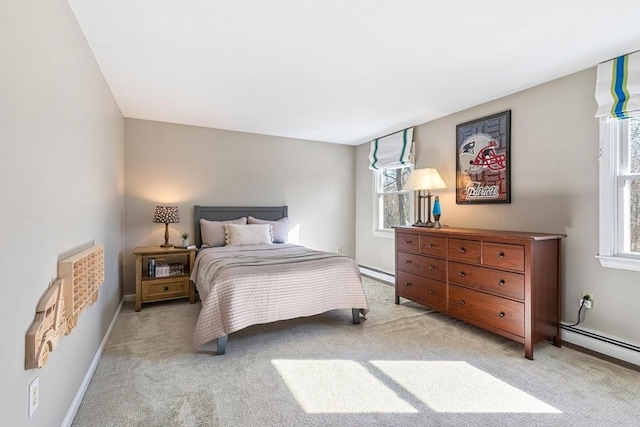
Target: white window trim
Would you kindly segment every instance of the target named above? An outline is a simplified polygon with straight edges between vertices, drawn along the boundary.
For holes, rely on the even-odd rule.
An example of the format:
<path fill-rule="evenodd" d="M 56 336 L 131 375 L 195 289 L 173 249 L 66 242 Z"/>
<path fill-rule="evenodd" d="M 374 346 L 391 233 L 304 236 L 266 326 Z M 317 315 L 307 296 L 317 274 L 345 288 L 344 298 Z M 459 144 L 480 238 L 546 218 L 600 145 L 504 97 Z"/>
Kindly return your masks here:
<path fill-rule="evenodd" d="M 385 238 L 391 239 L 395 238 L 395 229 L 390 229 L 378 228 L 379 222 L 380 224 L 379 217 L 378 183 L 379 177 L 376 170 L 372 170 L 372 227 L 372 233 L 374 237 Z M 409 219 L 412 224 L 414 220 L 415 203 L 414 201 L 413 192 L 409 190 L 410 197 L 409 210 Z M 408 166 L 412 172 L 414 165 Z"/>
<path fill-rule="evenodd" d="M 619 180 L 617 179 L 618 171 L 620 127 L 610 119 L 600 119 L 599 184 L 599 253 L 595 256 L 603 267 L 635 271 L 640 271 L 640 258 L 624 254 L 619 254 L 617 250 L 617 242 L 620 237 L 616 235 L 618 229 L 617 225 L 618 219 L 618 196 L 617 187 Z"/>

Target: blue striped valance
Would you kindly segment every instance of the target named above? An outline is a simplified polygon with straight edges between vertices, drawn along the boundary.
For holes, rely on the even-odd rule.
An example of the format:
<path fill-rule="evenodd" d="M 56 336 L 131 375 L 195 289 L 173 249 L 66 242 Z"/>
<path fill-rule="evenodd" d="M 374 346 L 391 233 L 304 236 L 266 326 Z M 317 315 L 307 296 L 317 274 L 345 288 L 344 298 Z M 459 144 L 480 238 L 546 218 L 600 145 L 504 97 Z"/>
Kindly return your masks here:
<path fill-rule="evenodd" d="M 370 164 L 370 169 L 378 170 L 411 166 L 413 162 L 411 154 L 413 138 L 413 128 L 409 128 L 402 131 L 380 138 L 376 139 L 371 142 L 371 148 L 369 156 Z"/>
<path fill-rule="evenodd" d="M 609 61 L 599 64 L 597 70 L 596 93 L 595 93 L 598 106 L 596 117 L 611 117 L 621 119 L 640 115 L 640 51 L 621 56 Z"/>

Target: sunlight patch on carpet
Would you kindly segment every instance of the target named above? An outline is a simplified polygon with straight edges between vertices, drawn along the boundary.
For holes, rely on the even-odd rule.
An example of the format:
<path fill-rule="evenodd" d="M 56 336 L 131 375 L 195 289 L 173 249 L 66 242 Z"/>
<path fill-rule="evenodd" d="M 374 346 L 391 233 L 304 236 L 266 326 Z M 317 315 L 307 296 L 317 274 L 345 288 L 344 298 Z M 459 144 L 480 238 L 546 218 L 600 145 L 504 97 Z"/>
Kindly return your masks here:
<path fill-rule="evenodd" d="M 305 412 L 310 414 L 329 413 L 418 413 L 416 409 L 405 401 L 357 362 L 346 360 L 272 360 L 273 364 L 298 402 Z"/>
<path fill-rule="evenodd" d="M 481 370 L 461 361 L 371 361 L 372 364 L 421 401 L 437 412 L 446 413 L 563 413 L 557 409 L 510 385 Z"/>

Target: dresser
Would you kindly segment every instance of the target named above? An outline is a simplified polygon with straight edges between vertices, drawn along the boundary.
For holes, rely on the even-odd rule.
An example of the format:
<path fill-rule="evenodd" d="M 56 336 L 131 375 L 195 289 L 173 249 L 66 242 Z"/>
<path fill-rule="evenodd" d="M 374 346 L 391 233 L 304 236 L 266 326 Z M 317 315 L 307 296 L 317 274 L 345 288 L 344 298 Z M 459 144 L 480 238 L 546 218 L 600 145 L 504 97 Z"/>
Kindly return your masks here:
<path fill-rule="evenodd" d="M 549 338 L 555 346 L 560 347 L 560 244 L 564 234 L 553 234 L 454 228 L 395 227 L 396 255 L 396 274 L 395 301 L 398 305 L 402 297 L 523 344 L 525 357 L 533 360 L 533 344 Z"/>

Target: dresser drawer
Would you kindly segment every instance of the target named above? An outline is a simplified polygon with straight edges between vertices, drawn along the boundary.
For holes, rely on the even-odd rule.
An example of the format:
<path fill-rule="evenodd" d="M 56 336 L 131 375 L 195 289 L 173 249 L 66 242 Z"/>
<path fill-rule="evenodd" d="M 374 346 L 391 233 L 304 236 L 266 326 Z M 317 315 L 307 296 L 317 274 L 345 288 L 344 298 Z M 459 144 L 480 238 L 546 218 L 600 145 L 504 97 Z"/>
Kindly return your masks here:
<path fill-rule="evenodd" d="M 449 285 L 449 313 L 460 319 L 476 324 L 491 326 L 518 336 L 524 337 L 524 303 L 502 298 L 454 285 Z"/>
<path fill-rule="evenodd" d="M 175 298 L 188 297 L 189 295 L 189 279 L 186 275 L 182 277 L 172 277 L 160 279 L 156 279 L 152 281 L 142 281 L 142 301 L 150 301 Z"/>
<path fill-rule="evenodd" d="M 487 242 L 483 242 L 482 246 L 483 262 L 482 260 L 483 265 L 515 270 L 520 271 L 524 271 L 524 246 L 518 245 Z"/>
<path fill-rule="evenodd" d="M 480 264 L 481 260 L 481 241 L 458 239 L 449 239 L 448 252 L 449 259 L 471 263 Z"/>
<path fill-rule="evenodd" d="M 406 272 L 399 271 L 396 280 L 396 289 L 398 295 L 442 311 L 446 311 L 446 305 L 447 301 L 446 294 L 446 283 L 431 279 Z"/>
<path fill-rule="evenodd" d="M 508 297 L 524 300 L 524 275 L 520 274 L 454 262 L 449 262 L 449 281 L 453 283 L 493 293 Z"/>
<path fill-rule="evenodd" d="M 446 281 L 446 262 L 444 259 L 440 259 L 424 256 L 397 252 L 397 268 L 406 271 L 422 275 L 437 280 Z"/>
<path fill-rule="evenodd" d="M 397 238 L 396 242 L 397 250 L 406 252 L 415 253 L 417 254 L 419 251 L 419 237 L 417 234 L 401 233 L 397 233 Z"/>
<path fill-rule="evenodd" d="M 421 254 L 440 257 L 445 258 L 447 253 L 446 251 L 447 245 L 446 238 L 442 237 L 431 236 L 425 235 L 421 235 L 419 239 L 419 243 L 420 247 L 419 249 Z"/>

